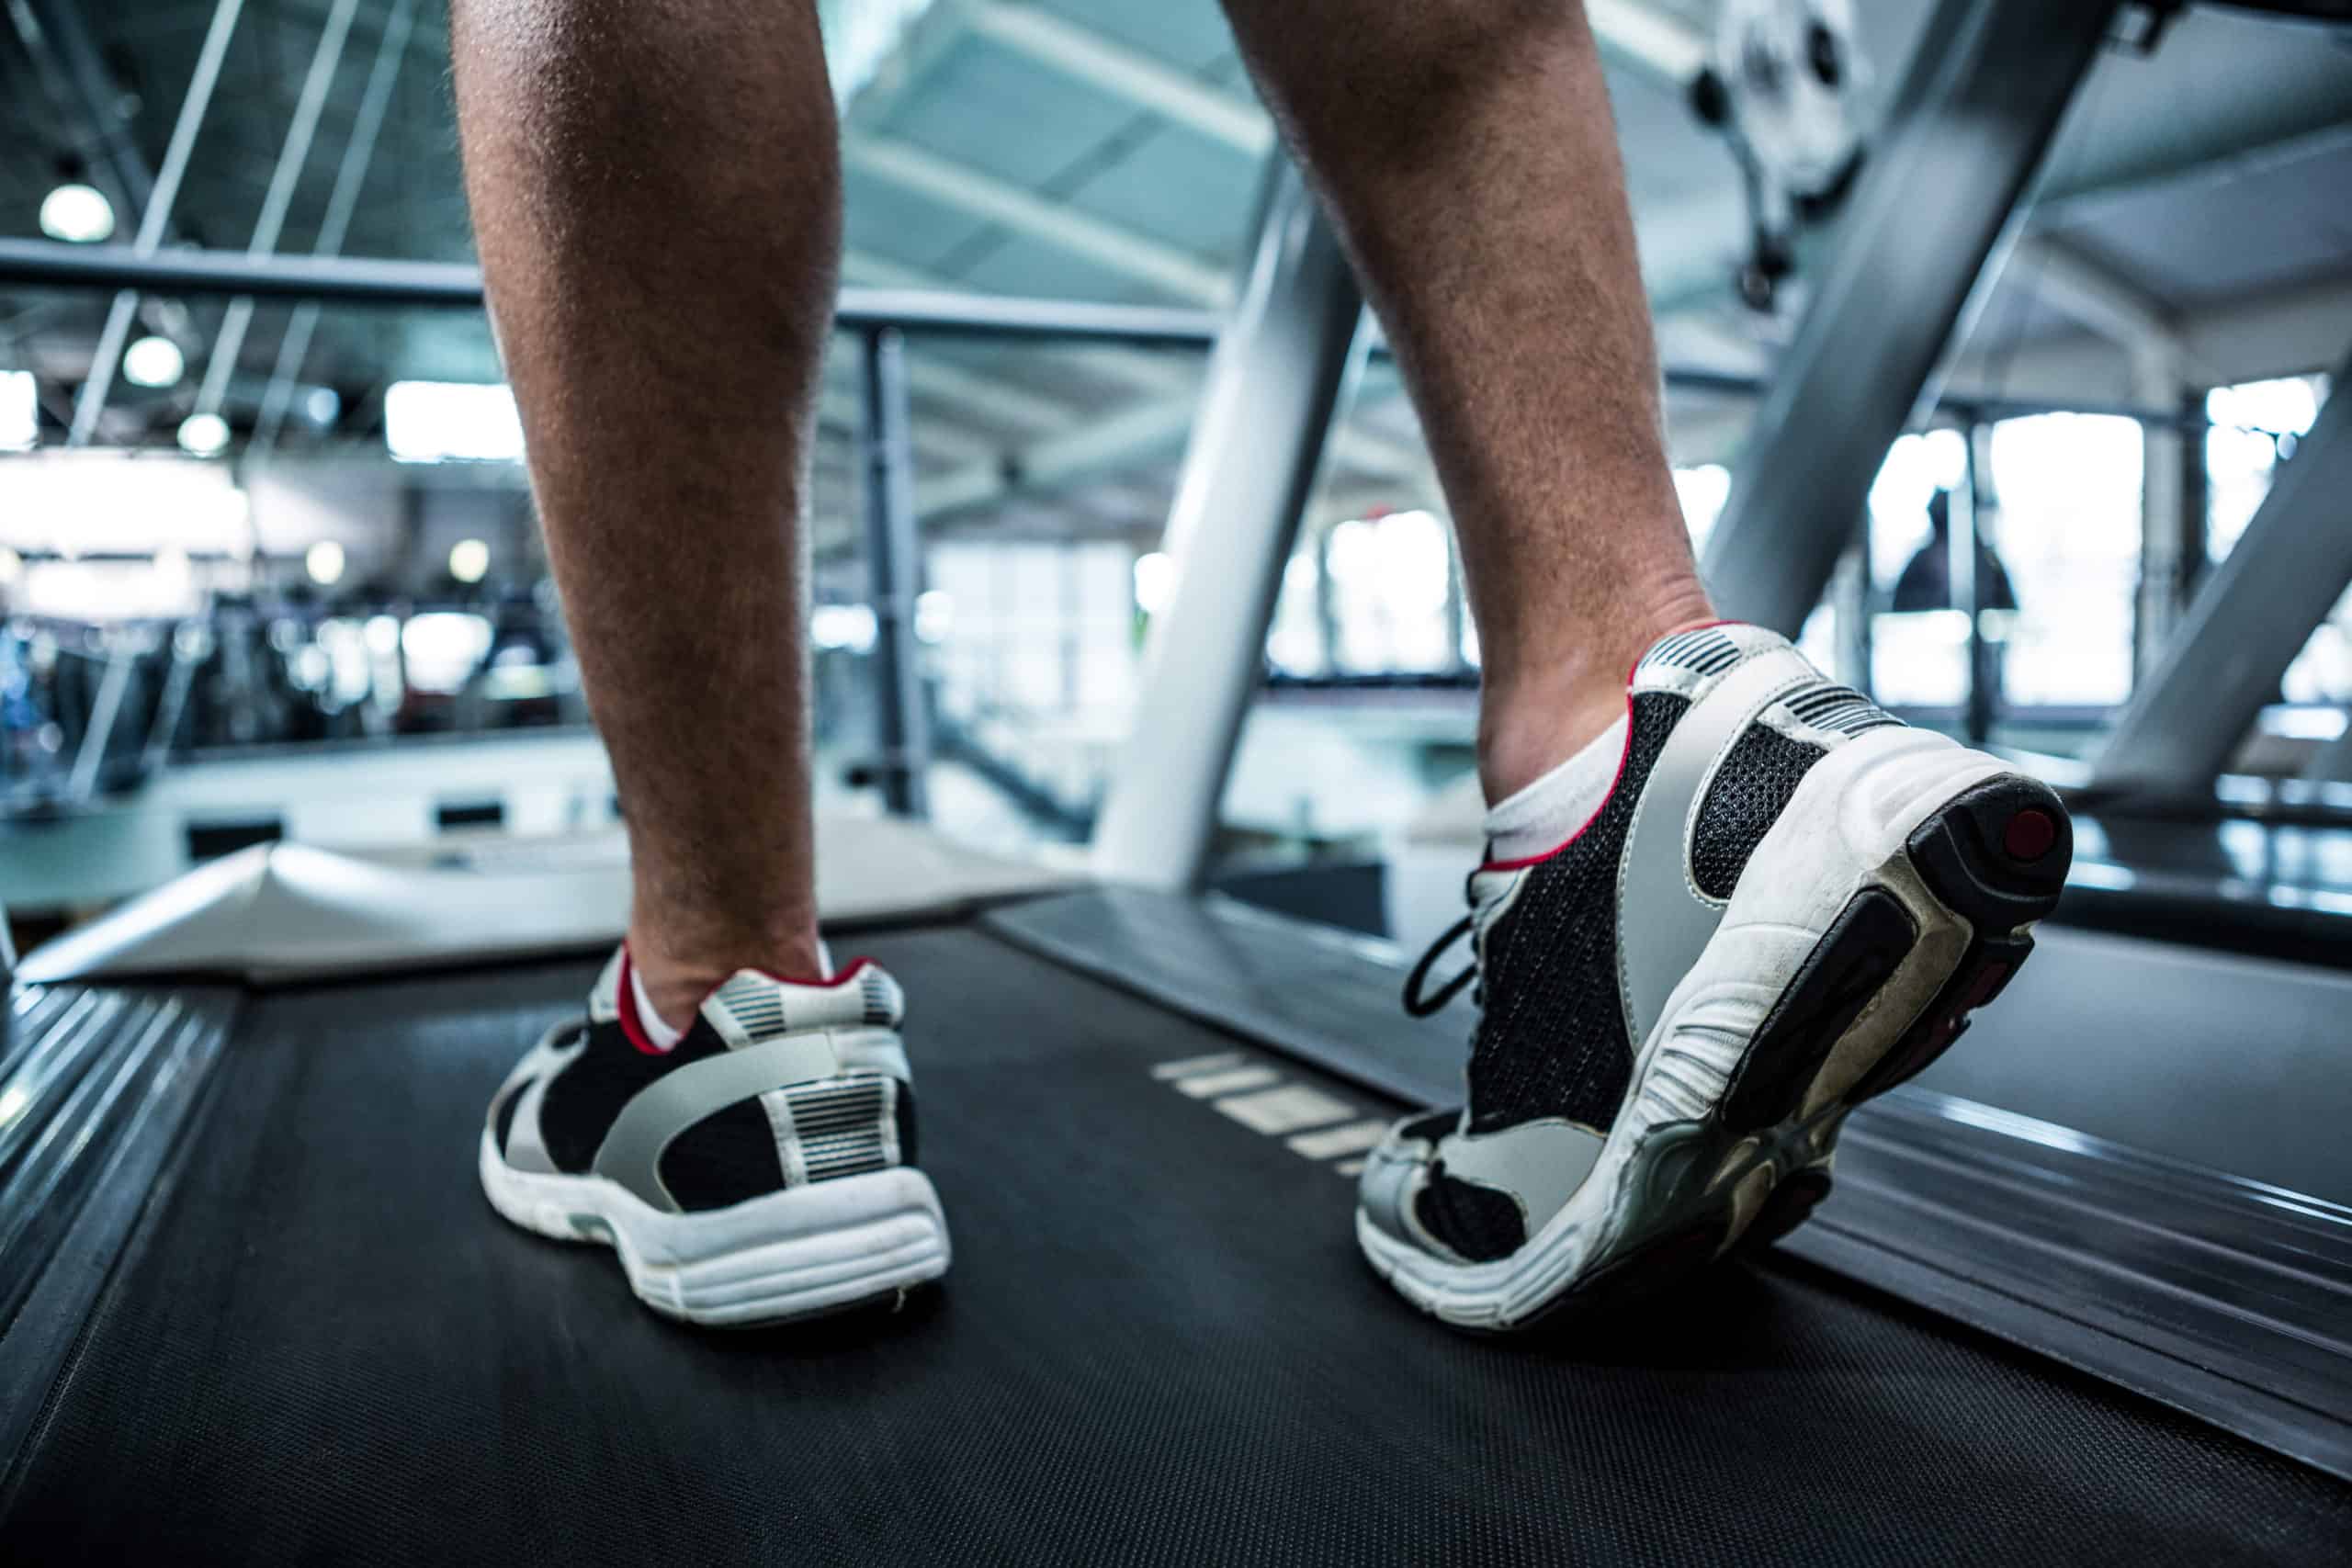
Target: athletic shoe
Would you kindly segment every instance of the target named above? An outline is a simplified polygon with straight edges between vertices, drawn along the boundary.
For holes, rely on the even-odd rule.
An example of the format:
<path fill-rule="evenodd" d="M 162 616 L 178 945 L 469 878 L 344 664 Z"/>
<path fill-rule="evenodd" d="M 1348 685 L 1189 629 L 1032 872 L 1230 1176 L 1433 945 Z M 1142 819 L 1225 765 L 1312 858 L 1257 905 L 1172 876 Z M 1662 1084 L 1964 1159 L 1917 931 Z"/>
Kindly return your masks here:
<path fill-rule="evenodd" d="M 904 1006 L 899 986 L 867 960 L 824 982 L 796 981 L 742 969 L 706 997 L 689 1031 L 665 1052 L 639 1025 L 624 947 L 608 964 L 591 993 L 587 1015 L 552 1027 L 492 1099 L 480 1148 L 480 1179 L 493 1207 L 518 1226 L 555 1239 L 601 1241 L 616 1247 L 636 1295 L 662 1314 L 707 1325 L 750 1325 L 830 1312 L 895 1295 L 945 1272 L 950 1249 L 939 1200 L 916 1162 L 914 1101 L 899 1030 Z"/>
<path fill-rule="evenodd" d="M 2054 907 L 2072 854 L 2068 816 L 2049 788 L 1940 735 L 1906 727 L 1818 671 L 1782 637 L 1749 626 L 1724 625 L 1665 637 L 1633 670 L 1624 750 L 1614 789 L 1583 829 L 1547 854 L 1483 866 L 1469 880 L 1470 915 L 1430 951 L 1408 982 L 1407 1007 L 1428 1012 L 1474 973 L 1481 985 L 1464 1109 L 1401 1121 L 1366 1161 L 1356 1230 L 1372 1266 L 1416 1305 L 1456 1325 L 1519 1328 L 1564 1305 L 1613 1301 L 1674 1280 L 1742 1239 L 1770 1239 L 1795 1225 L 1826 1190 L 1836 1134 L 1852 1106 L 1910 1077 L 1945 1049 L 2031 951 L 2030 927 Z M 1420 995 L 1432 959 L 1467 931 L 1474 965 L 1434 999 Z"/>

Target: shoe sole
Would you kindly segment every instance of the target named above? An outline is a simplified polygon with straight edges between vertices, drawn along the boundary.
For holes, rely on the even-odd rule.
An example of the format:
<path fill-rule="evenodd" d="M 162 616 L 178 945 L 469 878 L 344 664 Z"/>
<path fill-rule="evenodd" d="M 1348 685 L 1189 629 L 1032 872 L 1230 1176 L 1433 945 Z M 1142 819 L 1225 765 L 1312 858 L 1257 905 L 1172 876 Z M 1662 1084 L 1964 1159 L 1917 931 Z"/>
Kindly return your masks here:
<path fill-rule="evenodd" d="M 835 1314 L 902 1298 L 906 1292 L 944 1276 L 951 1258 L 944 1218 L 931 1181 L 918 1169 L 897 1168 L 797 1186 L 718 1210 L 673 1213 L 656 1210 L 617 1184 L 600 1177 L 525 1172 L 507 1165 L 486 1130 L 478 1159 L 482 1188 L 495 1211 L 520 1228 L 554 1240 L 606 1244 L 617 1252 L 632 1292 L 654 1312 L 707 1326 L 758 1326 Z"/>
<path fill-rule="evenodd" d="M 1636 1134 L 1624 1152 L 1590 1250 L 1576 1258 L 1574 1225 L 1551 1224 L 1510 1258 L 1477 1266 L 1445 1263 L 1358 1216 L 1358 1240 L 1377 1272 L 1422 1309 L 1466 1329 L 1521 1330 L 1559 1314 L 1614 1307 L 1671 1285 L 1738 1245 L 1761 1247 L 1794 1230 L 1828 1192 L 1837 1133 L 1852 1108 L 1916 1076 L 1954 1043 L 1975 1010 L 1996 998 L 2033 947 L 2027 928 L 2054 909 L 2071 859 L 2071 827 L 2058 796 L 2037 781 L 2005 773 L 1962 790 L 1916 824 L 1896 856 L 1865 878 L 1790 978 L 1731 1068 L 1725 1089 L 1698 1119 L 1659 1122 Z M 1933 906 L 1942 940 L 1963 931 L 1967 939 L 1924 1005 L 1916 1000 L 1918 976 L 1905 973 L 1931 933 L 1913 913 L 1921 902 Z"/>

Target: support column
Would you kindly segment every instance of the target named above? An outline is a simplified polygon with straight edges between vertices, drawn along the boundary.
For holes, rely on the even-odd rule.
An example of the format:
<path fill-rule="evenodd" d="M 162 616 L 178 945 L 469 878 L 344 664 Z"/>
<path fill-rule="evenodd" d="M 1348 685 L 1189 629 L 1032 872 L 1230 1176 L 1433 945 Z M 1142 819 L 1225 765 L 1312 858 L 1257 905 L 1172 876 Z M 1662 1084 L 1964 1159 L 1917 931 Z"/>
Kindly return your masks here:
<path fill-rule="evenodd" d="M 1770 386 L 1724 512 L 1704 552 L 1704 576 L 1723 614 L 1794 635 L 1817 602 L 1892 442 L 1935 400 L 1938 365 L 1982 293 L 1978 288 L 2079 82 L 2095 57 L 2121 0 L 1940 0 L 1921 35 L 1926 39 L 1889 101 L 1898 107 L 1865 166 L 1797 334 Z"/>
<path fill-rule="evenodd" d="M 1852 541 L 1838 558 L 1829 592 L 1834 612 L 1836 651 L 1834 673 L 1838 681 L 1867 695 L 1872 691 L 1871 618 L 1877 597 L 1871 576 L 1868 543 L 1868 519 L 1865 514 L 1853 532 Z"/>
<path fill-rule="evenodd" d="M 2284 671 L 2352 581 L 2352 528 L 2343 525 L 2342 499 L 2352 488 L 2352 354 L 2335 369 L 2331 396 L 2292 458 L 2278 467 L 2269 493 L 2224 561 L 2210 574 L 2151 676 L 2138 684 L 2093 768 L 2093 791 L 2177 801 L 2208 801 L 2214 779 L 2228 763 L 2260 707 L 2277 697 Z"/>
<path fill-rule="evenodd" d="M 2156 669 L 2188 604 L 2191 578 L 2206 545 L 2202 498 L 2187 480 L 2189 462 L 2202 463 L 2202 443 L 2180 425 L 2143 423 L 2143 538 L 2140 581 L 2136 591 L 2132 668 L 2135 685 Z M 2188 399 L 2177 355 L 2157 344 L 2133 356 L 2134 400 L 2155 408 L 2178 408 Z"/>
<path fill-rule="evenodd" d="M 874 651 L 879 755 L 875 765 L 887 811 L 897 817 L 927 817 L 928 722 L 922 698 L 913 618 L 921 561 L 913 497 L 910 415 L 902 335 L 893 328 L 867 332 L 862 338 L 866 536 L 876 639 Z"/>
<path fill-rule="evenodd" d="M 1968 682 L 1963 704 L 1962 734 L 1971 744 L 1981 745 L 1989 739 L 1999 700 L 1999 664 L 1984 631 L 1986 593 L 1984 543 L 1988 523 L 1997 515 L 1998 502 L 1990 457 L 1991 425 L 1973 421 L 1962 431 L 1967 445 L 1963 506 L 1956 507 L 1951 532 L 1951 595 L 1954 605 L 1967 615 Z"/>
<path fill-rule="evenodd" d="M 1295 167 L 1279 158 L 1241 297 L 1212 357 L 1168 525 L 1166 548 L 1177 574 L 1172 601 L 1152 622 L 1133 726 L 1111 778 L 1094 843 L 1095 867 L 1106 877 L 1170 889 L 1195 887 L 1204 876 L 1240 725 L 1263 669 L 1265 639 L 1282 574 L 1317 470 L 1341 387 L 1362 357 L 1362 296 L 1333 231 Z"/>

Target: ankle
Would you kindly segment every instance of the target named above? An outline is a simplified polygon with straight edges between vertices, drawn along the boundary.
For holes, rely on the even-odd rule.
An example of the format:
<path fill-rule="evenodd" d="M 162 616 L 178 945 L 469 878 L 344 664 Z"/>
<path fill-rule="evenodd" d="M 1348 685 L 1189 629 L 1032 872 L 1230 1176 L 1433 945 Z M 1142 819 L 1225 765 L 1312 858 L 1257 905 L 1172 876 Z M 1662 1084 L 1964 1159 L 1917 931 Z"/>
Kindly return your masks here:
<path fill-rule="evenodd" d="M 1710 623 L 1715 618 L 1703 592 L 1693 581 L 1684 592 L 1660 600 L 1655 612 L 1625 622 L 1619 635 L 1603 644 L 1587 643 L 1571 651 L 1489 667 L 1482 689 L 1477 746 L 1479 773 L 1487 801 L 1491 805 L 1510 797 L 1596 739 L 1626 712 L 1626 677 L 1631 667 L 1658 638 Z"/>
<path fill-rule="evenodd" d="M 753 942 L 695 944 L 689 952 L 633 923 L 628 937 L 632 982 L 665 1029 L 682 1032 L 691 1027 L 704 998 L 742 968 L 755 968 L 789 979 L 824 978 L 825 967 L 819 941 L 813 929 L 797 937 Z"/>
<path fill-rule="evenodd" d="M 1626 710 L 1623 677 L 1597 680 L 1589 672 L 1560 672 L 1552 678 L 1516 681 L 1506 694 L 1489 687 L 1483 700 L 1477 745 L 1479 774 L 1486 801 L 1490 807 L 1511 797 L 1602 735 Z"/>

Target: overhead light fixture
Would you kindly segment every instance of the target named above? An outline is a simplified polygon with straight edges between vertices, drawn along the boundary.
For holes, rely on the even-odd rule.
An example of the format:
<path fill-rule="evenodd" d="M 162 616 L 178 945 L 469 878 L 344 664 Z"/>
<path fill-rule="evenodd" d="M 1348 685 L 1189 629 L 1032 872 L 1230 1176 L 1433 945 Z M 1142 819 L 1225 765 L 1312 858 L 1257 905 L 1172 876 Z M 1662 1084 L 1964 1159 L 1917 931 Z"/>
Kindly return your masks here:
<path fill-rule="evenodd" d="M 810 615 L 809 634 L 812 644 L 819 649 L 839 649 L 860 655 L 870 651 L 877 638 L 878 622 L 870 605 L 832 604 L 814 605 Z"/>
<path fill-rule="evenodd" d="M 38 400 L 35 378 L 30 371 L 0 371 L 0 451 L 27 451 L 38 443 Z"/>
<path fill-rule="evenodd" d="M 451 576 L 459 582 L 469 584 L 480 582 L 486 574 L 490 564 L 490 551 L 486 543 L 477 537 L 458 540 L 451 548 L 447 559 L 448 570 Z"/>
<path fill-rule="evenodd" d="M 207 457 L 217 456 L 227 448 L 230 439 L 230 431 L 226 421 L 217 413 L 198 412 L 188 416 L 179 426 L 177 435 L 178 445 L 193 456 Z"/>
<path fill-rule="evenodd" d="M 41 202 L 38 221 L 43 232 L 54 239 L 70 243 L 87 243 L 101 242 L 114 234 L 115 216 L 110 203 L 104 194 L 85 183 L 65 183 L 51 189 Z"/>
<path fill-rule="evenodd" d="M 1165 552 L 1152 551 L 1138 557 L 1133 564 L 1133 592 L 1136 607 L 1147 615 L 1156 615 L 1171 601 L 1176 584 L 1176 568 L 1172 558 Z"/>
<path fill-rule="evenodd" d="M 153 389 L 169 388 L 180 380 L 185 369 L 185 356 L 178 345 L 166 337 L 152 335 L 135 340 L 125 352 L 123 358 L 123 374 L 135 386 Z"/>
<path fill-rule="evenodd" d="M 383 406 L 387 449 L 393 459 L 405 462 L 513 461 L 524 455 L 523 435 L 513 394 L 505 385 L 411 381 L 399 381 L 386 389 Z"/>
<path fill-rule="evenodd" d="M 322 539 L 313 543 L 307 550 L 304 558 L 306 571 L 312 581 L 322 586 L 331 586 L 340 581 L 345 570 L 346 558 L 344 547 L 334 539 Z"/>

